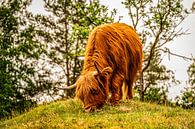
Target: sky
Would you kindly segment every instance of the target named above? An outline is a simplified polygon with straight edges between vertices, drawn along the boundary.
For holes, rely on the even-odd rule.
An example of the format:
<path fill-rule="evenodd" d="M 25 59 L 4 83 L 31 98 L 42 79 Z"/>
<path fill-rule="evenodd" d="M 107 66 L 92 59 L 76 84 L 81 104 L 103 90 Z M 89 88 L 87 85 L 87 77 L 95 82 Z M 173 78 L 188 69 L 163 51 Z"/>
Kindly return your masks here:
<path fill-rule="evenodd" d="M 190 57 L 195 57 L 195 13 L 193 13 L 188 16 L 180 26 L 182 28 L 185 30 L 188 29 L 188 33 L 190 33 L 189 35 L 185 35 L 177 38 L 175 39 L 166 46 L 168 48 L 174 53 L 185 56 Z M 169 97 L 172 98 L 180 94 L 180 91 L 186 86 L 186 82 L 188 78 L 187 71 L 188 68 L 191 63 L 190 61 L 183 60 L 182 58 L 171 56 L 169 61 L 168 56 L 164 56 L 163 64 L 167 66 L 167 68 L 172 70 L 176 73 L 175 74 L 176 79 L 180 80 L 181 84 L 177 86 L 170 87 L 169 90 Z M 130 19 L 128 15 L 128 10 L 123 7 L 125 6 L 121 4 L 122 0 L 100 0 L 101 3 L 107 6 L 108 6 L 109 10 L 116 9 L 117 9 L 117 14 L 116 18 L 120 17 L 118 16 L 123 16 L 123 17 L 120 22 L 124 22 L 125 23 L 130 24 Z M 29 8 L 29 11 L 31 11 L 35 14 L 48 14 L 44 9 L 44 4 L 43 0 L 33 0 L 32 4 Z M 185 8 L 189 8 L 188 9 L 192 7 L 192 3 L 195 2 L 195 0 L 183 0 L 183 4 Z M 116 21 L 118 20 L 117 18 Z"/>

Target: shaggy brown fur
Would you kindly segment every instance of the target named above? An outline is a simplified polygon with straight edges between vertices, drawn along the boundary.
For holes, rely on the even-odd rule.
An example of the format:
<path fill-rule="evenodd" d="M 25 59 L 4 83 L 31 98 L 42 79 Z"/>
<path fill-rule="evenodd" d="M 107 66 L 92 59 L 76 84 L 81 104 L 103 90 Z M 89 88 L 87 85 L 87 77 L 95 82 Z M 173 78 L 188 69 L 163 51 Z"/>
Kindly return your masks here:
<path fill-rule="evenodd" d="M 85 111 L 92 111 L 96 109 L 101 108 L 106 101 L 110 92 L 111 96 L 109 102 L 113 104 L 117 104 L 122 97 L 122 86 L 124 81 L 127 87 L 127 99 L 131 99 L 133 96 L 132 92 L 133 84 L 135 80 L 137 71 L 141 69 L 142 59 L 142 44 L 138 36 L 133 28 L 125 24 L 121 23 L 115 23 L 111 24 L 107 24 L 101 25 L 95 28 L 90 34 L 86 48 L 86 52 L 85 57 L 84 64 L 81 76 L 79 78 L 76 83 L 77 88 L 76 89 L 76 93 L 77 97 L 81 99 L 84 104 Z"/>

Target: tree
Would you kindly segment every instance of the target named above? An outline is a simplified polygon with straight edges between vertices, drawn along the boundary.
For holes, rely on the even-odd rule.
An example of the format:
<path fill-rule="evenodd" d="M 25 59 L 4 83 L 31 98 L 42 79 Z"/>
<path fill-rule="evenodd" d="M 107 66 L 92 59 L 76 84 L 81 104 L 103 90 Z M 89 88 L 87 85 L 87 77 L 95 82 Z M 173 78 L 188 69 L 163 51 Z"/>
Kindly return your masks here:
<path fill-rule="evenodd" d="M 191 86 L 195 86 L 195 59 L 193 59 L 192 63 L 189 67 L 187 71 L 188 73 L 189 78 L 188 82 L 190 85 Z"/>
<path fill-rule="evenodd" d="M 22 112 L 30 107 L 35 104 L 31 98 L 33 96 L 31 93 L 31 89 L 35 86 L 33 82 L 34 68 L 34 62 L 38 57 L 41 52 L 41 47 L 33 38 L 34 32 L 34 28 L 26 23 L 26 8 L 30 3 L 30 1 L 5 0 L 4 0 L 0 1 L 0 118 L 7 116 L 7 117 L 12 116 L 14 112 Z"/>
<path fill-rule="evenodd" d="M 192 63 L 189 67 L 187 71 L 188 73 L 189 79 L 187 83 L 187 88 L 186 86 L 184 91 L 183 91 L 181 96 L 177 96 L 176 99 L 176 105 L 180 106 L 184 108 L 191 109 L 191 108 L 195 109 L 195 61 L 194 59 Z"/>
<path fill-rule="evenodd" d="M 180 0 L 172 1 L 174 0 L 159 0 L 155 1 L 149 0 L 126 0 L 122 2 L 129 11 L 129 15 L 134 28 L 139 33 L 142 40 L 144 51 L 144 57 L 143 68 L 140 73 L 140 77 L 138 81 L 136 86 L 138 89 L 141 100 L 144 100 L 145 95 L 147 94 L 147 90 L 151 87 L 159 86 L 159 84 L 163 84 L 168 81 L 177 84 L 178 82 L 174 77 L 173 71 L 167 69 L 165 66 L 161 64 L 162 56 L 163 52 L 167 52 L 171 53 L 168 48 L 165 48 L 165 45 L 167 45 L 174 39 L 182 35 L 187 34 L 187 31 L 182 29 L 179 25 L 182 23 L 187 15 L 186 11 L 184 9 Z M 165 90 L 168 85 L 161 85 L 163 86 Z"/>
<path fill-rule="evenodd" d="M 80 73 L 82 66 L 82 62 L 84 62 L 80 59 L 84 56 L 84 52 L 87 38 L 90 30 L 96 26 L 103 23 L 112 22 L 113 18 L 117 11 L 112 11 L 110 15 L 108 13 L 108 8 L 105 6 L 100 4 L 98 0 L 94 0 L 87 2 L 84 0 L 61 0 L 57 1 L 53 0 L 44 0 L 45 4 L 45 8 L 50 14 L 49 16 L 45 16 L 39 15 L 35 16 L 32 24 L 36 25 L 37 36 L 37 40 L 41 39 L 40 40 L 43 44 L 47 44 L 48 51 L 45 58 L 48 58 L 50 65 L 56 66 L 63 71 L 63 78 L 59 79 L 55 82 L 50 79 L 48 80 L 43 79 L 44 84 L 46 91 L 47 89 L 47 94 L 51 92 L 58 92 L 60 86 L 65 86 L 65 82 L 67 86 L 68 86 L 74 83 L 76 79 Z M 43 73 L 39 75 L 44 77 L 53 74 L 52 72 L 47 72 L 45 69 Z M 68 96 L 72 95 L 74 92 L 65 91 L 69 94 L 65 94 Z"/>

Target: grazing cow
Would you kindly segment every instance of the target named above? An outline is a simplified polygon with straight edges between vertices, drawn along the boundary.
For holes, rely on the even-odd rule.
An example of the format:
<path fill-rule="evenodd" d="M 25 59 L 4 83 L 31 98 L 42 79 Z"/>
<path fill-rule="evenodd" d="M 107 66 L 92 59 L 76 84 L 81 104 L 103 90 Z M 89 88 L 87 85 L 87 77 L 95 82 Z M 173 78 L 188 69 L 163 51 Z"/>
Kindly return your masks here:
<path fill-rule="evenodd" d="M 113 105 L 117 105 L 119 100 L 122 98 L 122 86 L 124 82 L 127 88 L 127 99 L 131 99 L 133 96 L 132 90 L 133 86 L 133 82 L 135 81 L 137 71 L 141 69 L 142 61 L 142 44 L 138 36 L 135 31 L 132 27 L 122 23 L 113 23 L 111 24 L 107 24 L 101 25 L 97 27 L 93 30 L 89 36 L 86 48 L 86 50 L 83 69 L 81 74 L 76 83 L 76 96 L 83 102 L 86 113 L 87 112 L 93 111 L 97 109 L 100 109 L 107 100 L 110 92 L 111 96 L 108 101 Z"/>

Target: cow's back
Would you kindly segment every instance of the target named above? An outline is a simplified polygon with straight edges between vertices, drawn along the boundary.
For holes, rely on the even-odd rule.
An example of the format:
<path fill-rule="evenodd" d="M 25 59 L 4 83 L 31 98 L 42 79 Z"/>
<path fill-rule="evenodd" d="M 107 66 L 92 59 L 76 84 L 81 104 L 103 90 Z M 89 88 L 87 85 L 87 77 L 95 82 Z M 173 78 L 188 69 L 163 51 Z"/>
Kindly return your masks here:
<path fill-rule="evenodd" d="M 142 57 L 142 45 L 140 40 L 134 29 L 132 27 L 122 23 L 115 23 L 111 24 L 106 24 L 96 27 L 91 33 L 89 37 L 86 49 L 86 52 L 84 64 L 84 71 L 90 69 L 90 66 L 94 64 L 94 62 L 97 62 L 100 68 L 103 68 L 109 66 L 113 69 L 113 71 L 124 76 L 127 80 L 130 77 L 129 72 L 131 72 L 131 69 L 135 69 L 135 70 L 140 68 Z"/>

